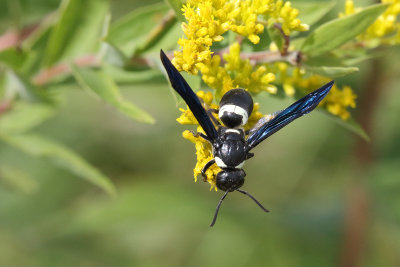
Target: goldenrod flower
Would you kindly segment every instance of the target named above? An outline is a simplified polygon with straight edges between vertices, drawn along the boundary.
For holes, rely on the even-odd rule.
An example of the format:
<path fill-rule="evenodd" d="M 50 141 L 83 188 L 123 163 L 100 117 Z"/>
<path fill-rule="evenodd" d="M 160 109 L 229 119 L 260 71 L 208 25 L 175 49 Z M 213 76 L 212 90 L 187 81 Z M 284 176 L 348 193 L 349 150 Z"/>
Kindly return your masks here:
<path fill-rule="evenodd" d="M 357 39 L 363 42 L 370 47 L 375 47 L 382 43 L 391 45 L 400 44 L 400 32 L 400 24 L 397 20 L 397 18 L 400 13 L 400 0 L 382 0 L 381 2 L 390 4 L 383 14 L 381 14 L 371 26 L 363 33 L 358 36 Z M 362 8 L 355 8 L 353 0 L 346 0 L 345 5 L 345 12 L 339 14 L 340 17 L 353 14 L 359 12 Z"/>
<path fill-rule="evenodd" d="M 182 29 L 185 36 L 177 41 L 182 51 L 176 51 L 172 62 L 179 71 L 183 70 L 192 74 L 197 74 L 199 63 L 209 65 L 211 60 L 212 53 L 210 48 L 214 42 L 219 42 L 223 40 L 223 34 L 230 30 L 240 35 L 247 37 L 253 44 L 257 44 L 260 39 L 259 35 L 264 31 L 264 25 L 258 20 L 260 16 L 267 20 L 268 25 L 276 23 L 280 23 L 285 34 L 289 35 L 291 31 L 303 31 L 308 29 L 307 25 L 301 23 L 297 17 L 299 13 L 297 9 L 291 7 L 291 3 L 280 0 L 245 0 L 241 1 L 233 0 L 189 0 L 182 10 L 187 22 L 182 24 Z"/>

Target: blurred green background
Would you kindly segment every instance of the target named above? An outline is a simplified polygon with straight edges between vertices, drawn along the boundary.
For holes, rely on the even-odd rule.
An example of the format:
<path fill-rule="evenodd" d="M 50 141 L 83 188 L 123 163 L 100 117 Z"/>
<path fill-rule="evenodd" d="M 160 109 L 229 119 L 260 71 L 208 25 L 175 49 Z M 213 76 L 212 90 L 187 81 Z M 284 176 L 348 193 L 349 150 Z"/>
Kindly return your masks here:
<path fill-rule="evenodd" d="M 207 183 L 193 181 L 192 169 L 195 163 L 194 146 L 180 136 L 186 128 L 175 121 L 179 113 L 166 80 L 161 77 L 150 82 L 122 86 L 124 96 L 151 114 L 157 120 L 155 125 L 142 124 L 128 119 L 103 102 L 96 100 L 75 85 L 67 84 L 55 88 L 62 105 L 55 116 L 36 128 L 35 132 L 48 136 L 73 149 L 113 180 L 119 193 L 113 198 L 91 184 L 42 160 L 29 157 L 0 141 L 0 164 L 5 165 L 20 164 L 34 179 L 18 190 L 0 178 L 0 266 L 348 266 L 352 262 L 360 266 L 400 266 L 400 126 L 398 114 L 400 114 L 400 51 L 393 48 L 380 58 L 379 92 L 370 120 L 372 142 L 367 144 L 320 112 L 315 112 L 295 122 L 267 140 L 255 150 L 256 156 L 247 162 L 245 168 L 247 175 L 244 189 L 250 192 L 272 212 L 265 215 L 250 199 L 238 194 L 230 194 L 224 202 L 215 228 L 208 227 L 221 192 L 210 191 Z M 28 1 L 20 1 L 23 8 L 20 24 L 29 25 L 58 8 L 59 0 Z M 363 93 L 375 71 L 371 61 L 362 64 L 358 73 L 341 79 L 352 86 L 362 99 Z M 114 18 L 155 1 L 112 0 L 111 5 Z M 0 0 L 0 32 L 6 33 L 16 23 L 8 1 Z M 281 109 L 293 101 L 273 98 L 261 93 L 256 99 L 265 113 Z M 373 157 L 366 161 L 356 152 L 360 146 L 372 150 Z M 341 1 L 332 14 L 342 8 Z"/>

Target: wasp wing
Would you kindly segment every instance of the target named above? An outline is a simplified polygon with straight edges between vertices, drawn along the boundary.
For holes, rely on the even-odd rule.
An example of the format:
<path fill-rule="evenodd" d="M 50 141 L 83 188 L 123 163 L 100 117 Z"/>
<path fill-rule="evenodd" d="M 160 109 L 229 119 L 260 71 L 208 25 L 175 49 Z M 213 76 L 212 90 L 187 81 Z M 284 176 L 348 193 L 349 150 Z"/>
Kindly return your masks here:
<path fill-rule="evenodd" d="M 250 135 L 247 140 L 248 146 L 248 151 L 249 151 L 256 146 L 261 142 L 271 135 L 279 130 L 294 120 L 310 112 L 317 107 L 317 106 L 328 93 L 333 85 L 335 81 L 332 81 L 327 84 L 307 95 L 276 115 L 273 119 L 267 122 L 257 130 Z"/>
<path fill-rule="evenodd" d="M 263 126 L 270 121 L 276 117 L 281 111 L 280 111 L 273 112 L 275 113 L 265 115 L 258 120 L 256 124 L 255 124 L 253 128 L 251 128 L 248 132 L 248 136 L 250 136 L 254 134 L 256 132 Z"/>
<path fill-rule="evenodd" d="M 208 115 L 197 96 L 179 72 L 173 65 L 163 51 L 161 49 L 160 54 L 161 60 L 167 72 L 170 81 L 172 86 L 175 90 L 184 100 L 194 115 L 208 137 L 213 142 L 217 137 L 217 132 L 213 124 Z"/>

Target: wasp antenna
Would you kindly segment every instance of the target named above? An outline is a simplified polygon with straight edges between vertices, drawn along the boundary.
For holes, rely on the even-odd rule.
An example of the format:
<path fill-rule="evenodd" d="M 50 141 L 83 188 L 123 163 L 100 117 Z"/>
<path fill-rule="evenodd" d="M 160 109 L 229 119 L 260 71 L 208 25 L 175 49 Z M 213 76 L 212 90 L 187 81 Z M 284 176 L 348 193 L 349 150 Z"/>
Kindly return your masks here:
<path fill-rule="evenodd" d="M 250 197 L 260 208 L 266 212 L 269 212 L 269 210 L 268 210 L 258 201 L 249 193 L 246 191 L 239 189 L 237 189 L 235 190 Z"/>
<path fill-rule="evenodd" d="M 213 227 L 216 221 L 218 214 L 219 210 L 223 200 L 224 200 L 227 195 L 229 191 L 227 190 L 224 195 L 223 195 L 219 201 L 217 206 L 216 209 L 213 219 L 210 225 L 210 227 Z"/>

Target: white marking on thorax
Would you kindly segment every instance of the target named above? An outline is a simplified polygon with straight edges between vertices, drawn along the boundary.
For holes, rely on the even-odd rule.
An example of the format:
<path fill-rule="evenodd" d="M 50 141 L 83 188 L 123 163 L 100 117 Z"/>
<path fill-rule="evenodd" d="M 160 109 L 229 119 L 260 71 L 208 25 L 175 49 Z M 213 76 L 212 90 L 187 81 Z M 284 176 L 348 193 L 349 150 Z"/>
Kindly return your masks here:
<path fill-rule="evenodd" d="M 218 166 L 218 167 L 222 168 L 226 168 L 228 166 L 222 161 L 223 160 L 218 157 L 215 157 L 215 162 Z"/>
<path fill-rule="evenodd" d="M 236 129 L 228 129 L 224 132 L 229 133 L 227 132 L 232 132 L 238 134 L 240 134 L 240 131 Z"/>
<path fill-rule="evenodd" d="M 242 169 L 243 166 L 245 162 L 244 160 L 243 162 L 236 166 L 234 167 L 237 169 Z"/>
<path fill-rule="evenodd" d="M 219 111 L 219 117 L 223 117 L 222 116 L 224 112 L 231 112 L 242 116 L 242 125 L 244 125 L 247 123 L 248 119 L 248 115 L 246 110 L 236 105 L 231 104 L 227 104 L 222 106 Z"/>
<path fill-rule="evenodd" d="M 216 163 L 218 167 L 223 168 L 227 168 L 227 165 L 218 157 L 213 158 L 215 159 L 215 163 Z M 237 169 L 241 169 L 244 165 L 245 161 L 242 162 L 233 168 Z"/>

